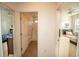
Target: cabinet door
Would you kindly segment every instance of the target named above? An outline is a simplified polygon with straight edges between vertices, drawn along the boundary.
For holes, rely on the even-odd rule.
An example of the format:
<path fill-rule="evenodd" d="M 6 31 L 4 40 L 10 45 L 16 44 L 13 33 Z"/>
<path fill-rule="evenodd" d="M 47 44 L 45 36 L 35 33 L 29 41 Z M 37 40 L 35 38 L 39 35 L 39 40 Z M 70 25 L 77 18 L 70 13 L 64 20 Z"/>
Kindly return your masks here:
<path fill-rule="evenodd" d="M 9 38 L 7 42 L 8 48 L 8 54 L 13 54 L 13 39 L 11 38 Z"/>
<path fill-rule="evenodd" d="M 63 36 L 61 37 L 60 37 L 59 50 L 59 56 L 64 57 L 68 57 L 69 55 L 69 47 L 70 43 L 69 38 Z"/>
<path fill-rule="evenodd" d="M 3 56 L 6 57 L 8 56 L 8 51 L 7 42 L 3 42 L 5 43 L 2 43 L 3 49 Z"/>

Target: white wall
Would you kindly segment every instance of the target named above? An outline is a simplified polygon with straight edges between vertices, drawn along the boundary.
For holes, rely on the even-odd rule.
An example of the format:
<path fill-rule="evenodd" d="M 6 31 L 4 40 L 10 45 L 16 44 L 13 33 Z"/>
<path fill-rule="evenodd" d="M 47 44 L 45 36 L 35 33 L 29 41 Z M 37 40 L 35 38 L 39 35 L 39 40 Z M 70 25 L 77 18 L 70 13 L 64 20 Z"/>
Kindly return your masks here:
<path fill-rule="evenodd" d="M 38 56 L 55 56 L 56 40 L 55 35 L 56 32 L 55 29 L 55 18 L 54 17 L 56 16 L 52 15 L 55 13 L 51 12 L 39 12 L 38 15 Z M 40 51 L 41 51 L 41 52 L 40 53 Z"/>
<path fill-rule="evenodd" d="M 1 24 L 2 34 L 8 34 L 9 32 L 10 27 L 11 29 L 11 25 L 13 25 L 13 24 L 12 20 L 13 22 L 12 16 L 14 15 L 9 15 L 9 12 L 11 14 L 13 12 L 5 8 L 2 8 L 2 9 L 1 13 L 2 11 L 1 16 L 2 14 L 1 19 Z"/>
<path fill-rule="evenodd" d="M 69 16 L 69 14 L 65 11 L 63 11 L 62 14 L 62 21 L 61 28 L 64 29 L 71 29 L 71 16 Z M 70 25 L 66 28 L 65 24 L 69 24 Z"/>

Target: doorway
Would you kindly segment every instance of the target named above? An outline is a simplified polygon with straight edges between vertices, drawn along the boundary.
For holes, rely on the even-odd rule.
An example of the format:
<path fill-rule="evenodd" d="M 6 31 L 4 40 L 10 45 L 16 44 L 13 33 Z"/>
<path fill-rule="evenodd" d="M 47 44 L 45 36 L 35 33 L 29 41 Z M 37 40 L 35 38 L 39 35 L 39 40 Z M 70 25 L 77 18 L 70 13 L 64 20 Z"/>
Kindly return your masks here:
<path fill-rule="evenodd" d="M 36 47 L 38 46 L 37 43 L 38 45 L 37 32 L 38 18 L 38 13 L 36 12 L 22 12 L 20 15 L 21 18 L 20 21 L 21 26 L 20 24 L 21 28 L 20 26 L 21 30 L 20 28 L 21 32 L 21 53 L 22 57 L 37 57 L 37 52 L 38 48 Z"/>
<path fill-rule="evenodd" d="M 58 56 L 63 57 L 76 57 L 77 55 L 77 50 L 78 42 L 77 44 L 78 38 L 78 31 L 79 33 L 78 25 L 79 27 L 78 23 L 79 21 L 78 20 L 79 16 L 78 18 L 79 14 L 74 14 L 76 15 L 70 14 L 69 16 L 69 12 L 67 15 L 65 12 L 65 15 L 63 11 L 62 13 L 63 14 L 62 18 L 61 27 L 60 32 L 61 30 L 60 34 L 61 34 L 58 41 L 59 46 L 58 47 Z M 63 18 L 65 17 L 68 19 Z"/>
<path fill-rule="evenodd" d="M 13 39 L 13 27 L 14 23 L 13 25 L 14 15 L 14 11 L 8 8 L 2 7 L 1 8 L 1 36 L 2 40 L 3 54 L 4 57 L 14 56 L 14 52 L 13 41 L 14 37 Z"/>

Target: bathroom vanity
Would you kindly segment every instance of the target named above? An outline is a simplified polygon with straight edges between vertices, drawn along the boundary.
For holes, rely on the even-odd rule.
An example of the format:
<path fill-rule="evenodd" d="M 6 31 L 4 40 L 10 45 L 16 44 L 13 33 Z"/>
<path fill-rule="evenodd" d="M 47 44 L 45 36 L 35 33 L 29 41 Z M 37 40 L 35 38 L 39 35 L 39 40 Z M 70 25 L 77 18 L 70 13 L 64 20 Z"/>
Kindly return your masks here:
<path fill-rule="evenodd" d="M 79 39 L 75 36 L 68 36 L 70 35 L 66 36 L 69 38 L 69 43 L 70 41 L 69 48 L 69 57 L 75 57 L 76 56 L 77 46 L 77 39 Z"/>
<path fill-rule="evenodd" d="M 6 44 L 7 48 L 5 49 L 9 51 L 7 51 L 9 56 L 9 54 L 13 54 L 13 35 L 11 34 L 7 34 L 2 36 L 3 37 L 2 40 L 3 44 Z"/>
<path fill-rule="evenodd" d="M 59 56 L 62 57 L 76 57 L 77 47 L 77 40 L 78 40 L 77 36 L 71 35 L 62 35 L 61 37 L 60 35 L 59 41 L 60 45 L 59 46 Z"/>

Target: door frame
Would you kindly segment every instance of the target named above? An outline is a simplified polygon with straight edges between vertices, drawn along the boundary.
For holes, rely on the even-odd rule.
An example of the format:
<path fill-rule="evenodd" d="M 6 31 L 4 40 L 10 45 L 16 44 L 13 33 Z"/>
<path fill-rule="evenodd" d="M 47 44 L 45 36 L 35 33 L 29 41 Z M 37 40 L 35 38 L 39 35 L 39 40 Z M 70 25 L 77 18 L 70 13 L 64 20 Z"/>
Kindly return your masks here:
<path fill-rule="evenodd" d="M 3 57 L 3 52 L 2 41 L 1 30 L 1 15 L 0 18 L 0 57 Z M 1 14 L 1 10 L 0 11 L 0 16 Z M 0 8 L 1 9 L 1 6 Z"/>
<path fill-rule="evenodd" d="M 27 12 L 20 12 L 20 39 L 21 51 L 21 57 L 22 55 L 22 22 L 21 13 L 25 13 L 36 12 L 37 14 L 37 18 L 38 18 L 38 11 L 31 11 Z M 37 58 L 38 56 L 38 22 L 37 24 Z M 33 21 L 34 23 L 34 20 Z M 38 19 L 37 19 L 37 20 L 38 20 Z"/>

